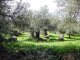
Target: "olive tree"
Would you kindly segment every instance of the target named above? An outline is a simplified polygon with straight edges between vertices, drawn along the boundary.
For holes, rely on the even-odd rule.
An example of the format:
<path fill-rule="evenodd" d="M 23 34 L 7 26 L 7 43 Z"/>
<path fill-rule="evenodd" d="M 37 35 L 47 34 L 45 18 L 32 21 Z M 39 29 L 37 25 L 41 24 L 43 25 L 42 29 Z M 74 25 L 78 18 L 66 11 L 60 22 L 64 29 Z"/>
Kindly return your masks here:
<path fill-rule="evenodd" d="M 8 3 L 12 1 L 13 0 L 0 0 L 0 34 L 5 33 L 9 33 L 10 29 L 11 30 L 12 25 L 11 24 L 11 20 L 10 22 L 11 18 L 10 20 L 9 15 L 11 7 Z"/>
<path fill-rule="evenodd" d="M 62 19 L 63 21 L 64 19 L 63 25 L 62 23 L 63 28 L 62 29 L 66 31 L 66 32 L 69 36 L 70 39 L 70 36 L 76 34 L 77 32 L 77 28 L 76 30 L 77 24 L 78 20 L 77 22 L 77 18 L 79 15 L 78 16 L 79 12 L 79 8 L 80 4 L 79 3 L 80 1 L 76 0 L 71 1 L 73 0 L 57 0 L 58 6 L 62 8 L 61 10 L 64 12 L 60 12 L 64 14 L 65 15 L 61 17 Z M 59 2 L 60 2 L 60 3 L 59 4 Z"/>
<path fill-rule="evenodd" d="M 48 35 L 47 31 L 49 26 L 50 26 L 50 16 L 51 16 L 49 12 L 48 7 L 46 5 L 40 8 L 40 13 L 39 17 L 41 24 L 40 25 L 42 26 L 39 26 L 43 29 L 41 30 L 44 30 L 44 35 L 47 36 Z"/>
<path fill-rule="evenodd" d="M 40 8 L 41 9 L 37 11 L 33 11 L 32 18 L 32 20 L 30 22 L 30 26 L 32 30 L 31 31 L 33 32 L 32 35 L 35 31 L 35 35 L 37 35 L 35 37 L 39 39 L 40 37 L 40 33 L 42 29 L 44 31 L 44 35 L 47 35 L 47 30 L 50 23 L 49 18 L 49 14 L 50 16 L 47 6 L 44 6 Z M 33 36 L 34 36 L 34 35 L 33 35 Z"/>

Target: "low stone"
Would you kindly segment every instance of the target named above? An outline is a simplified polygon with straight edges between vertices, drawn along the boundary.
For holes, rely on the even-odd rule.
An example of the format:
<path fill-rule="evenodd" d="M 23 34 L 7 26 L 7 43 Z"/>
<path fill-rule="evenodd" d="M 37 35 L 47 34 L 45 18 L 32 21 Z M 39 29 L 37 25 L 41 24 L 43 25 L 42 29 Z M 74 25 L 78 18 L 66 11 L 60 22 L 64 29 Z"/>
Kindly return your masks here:
<path fill-rule="evenodd" d="M 63 41 L 65 39 L 63 38 L 58 38 L 59 41 Z"/>
<path fill-rule="evenodd" d="M 10 42 L 13 41 L 17 41 L 17 37 L 16 36 L 12 36 L 9 40 Z"/>
<path fill-rule="evenodd" d="M 58 39 L 59 41 L 63 41 L 64 39 L 64 35 L 61 35 Z"/>

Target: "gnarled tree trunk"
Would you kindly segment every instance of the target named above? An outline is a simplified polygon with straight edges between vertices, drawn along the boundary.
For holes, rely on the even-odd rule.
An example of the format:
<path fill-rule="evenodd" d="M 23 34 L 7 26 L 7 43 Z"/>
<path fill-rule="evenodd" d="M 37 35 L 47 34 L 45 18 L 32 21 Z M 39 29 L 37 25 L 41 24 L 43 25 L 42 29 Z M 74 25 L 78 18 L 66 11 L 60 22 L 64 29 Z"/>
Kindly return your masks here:
<path fill-rule="evenodd" d="M 34 30 L 32 30 L 31 33 L 31 37 L 34 38 Z"/>
<path fill-rule="evenodd" d="M 34 38 L 35 37 L 34 34 L 34 28 L 32 26 L 30 29 L 31 37 Z"/>
<path fill-rule="evenodd" d="M 36 34 L 36 38 L 39 39 L 40 37 L 40 31 L 37 31 Z"/>
<path fill-rule="evenodd" d="M 68 35 L 70 39 L 71 37 L 70 33 L 69 35 Z"/>
<path fill-rule="evenodd" d="M 47 36 L 48 35 L 47 30 L 48 29 L 44 29 L 44 35 Z"/>

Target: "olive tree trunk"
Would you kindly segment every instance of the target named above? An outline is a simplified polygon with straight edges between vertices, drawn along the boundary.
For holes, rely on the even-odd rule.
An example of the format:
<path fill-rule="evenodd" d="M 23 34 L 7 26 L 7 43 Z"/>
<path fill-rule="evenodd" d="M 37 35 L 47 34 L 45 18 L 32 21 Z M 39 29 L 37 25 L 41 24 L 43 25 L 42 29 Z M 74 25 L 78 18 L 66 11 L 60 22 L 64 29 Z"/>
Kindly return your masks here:
<path fill-rule="evenodd" d="M 44 29 L 44 35 L 47 36 L 48 35 L 47 30 L 48 29 Z"/>
<path fill-rule="evenodd" d="M 34 31 L 35 30 L 31 31 L 31 37 L 34 38 Z"/>
<path fill-rule="evenodd" d="M 69 35 L 68 35 L 70 39 L 71 37 L 70 33 Z"/>
<path fill-rule="evenodd" d="M 37 31 L 36 34 L 36 38 L 39 39 L 40 37 L 40 31 Z"/>

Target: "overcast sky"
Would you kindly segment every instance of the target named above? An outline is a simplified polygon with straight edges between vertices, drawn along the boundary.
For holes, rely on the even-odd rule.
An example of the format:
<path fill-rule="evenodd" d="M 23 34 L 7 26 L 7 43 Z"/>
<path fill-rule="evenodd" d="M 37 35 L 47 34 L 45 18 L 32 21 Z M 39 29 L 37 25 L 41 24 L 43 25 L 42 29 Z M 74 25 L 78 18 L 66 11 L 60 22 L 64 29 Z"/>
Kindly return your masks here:
<path fill-rule="evenodd" d="M 49 9 L 50 12 L 52 12 L 56 11 L 57 8 L 58 10 L 57 5 L 55 2 L 55 0 L 22 0 L 25 2 L 31 3 L 30 4 L 31 9 L 35 10 L 39 10 L 39 8 L 45 5 L 47 5 Z"/>

